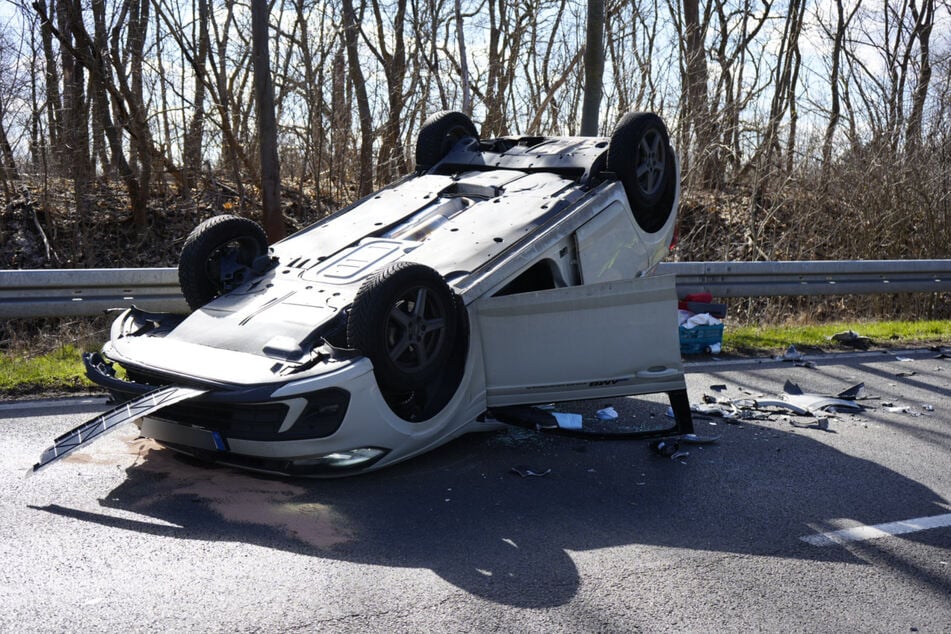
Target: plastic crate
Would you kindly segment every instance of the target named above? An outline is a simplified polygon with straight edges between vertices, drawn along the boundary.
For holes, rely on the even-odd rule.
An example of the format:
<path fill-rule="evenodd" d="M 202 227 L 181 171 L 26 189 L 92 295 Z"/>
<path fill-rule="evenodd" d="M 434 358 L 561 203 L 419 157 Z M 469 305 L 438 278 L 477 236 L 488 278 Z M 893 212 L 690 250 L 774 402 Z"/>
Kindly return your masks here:
<path fill-rule="evenodd" d="M 706 352 L 711 345 L 721 343 L 724 329 L 723 323 L 716 325 L 703 325 L 688 329 L 680 325 L 679 330 L 680 347 L 682 354 L 700 354 Z"/>

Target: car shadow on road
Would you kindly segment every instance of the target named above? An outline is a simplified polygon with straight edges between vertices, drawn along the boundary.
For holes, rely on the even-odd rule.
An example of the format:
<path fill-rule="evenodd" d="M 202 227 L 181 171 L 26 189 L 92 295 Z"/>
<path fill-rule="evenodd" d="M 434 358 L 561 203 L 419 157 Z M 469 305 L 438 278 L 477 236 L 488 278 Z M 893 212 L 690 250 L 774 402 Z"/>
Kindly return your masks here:
<path fill-rule="evenodd" d="M 832 517 L 868 524 L 945 513 L 947 501 L 925 486 L 877 464 L 833 449 L 806 432 L 791 433 L 772 424 L 726 427 L 719 445 L 690 447 L 690 455 L 677 461 L 651 454 L 646 441 L 592 441 L 542 435 L 519 429 L 463 437 L 434 452 L 374 473 L 332 481 L 272 478 L 196 463 L 130 433 L 127 442 L 136 461 L 127 469 L 127 479 L 101 500 L 102 514 L 49 505 L 40 510 L 117 528 L 181 539 L 242 542 L 311 556 L 372 565 L 429 569 L 465 592 L 505 605 L 540 609 L 566 604 L 578 591 L 584 575 L 574 554 L 609 548 L 643 546 L 669 548 L 670 564 L 677 565 L 691 550 L 865 563 L 845 548 L 814 548 L 798 538 L 812 533 Z M 641 561 L 623 561 L 625 575 L 658 563 L 656 554 Z M 921 584 L 947 588 L 947 582 L 919 571 Z M 520 477 L 511 469 L 521 464 L 545 476 Z M 110 508 L 135 513 L 141 520 L 110 515 Z"/>

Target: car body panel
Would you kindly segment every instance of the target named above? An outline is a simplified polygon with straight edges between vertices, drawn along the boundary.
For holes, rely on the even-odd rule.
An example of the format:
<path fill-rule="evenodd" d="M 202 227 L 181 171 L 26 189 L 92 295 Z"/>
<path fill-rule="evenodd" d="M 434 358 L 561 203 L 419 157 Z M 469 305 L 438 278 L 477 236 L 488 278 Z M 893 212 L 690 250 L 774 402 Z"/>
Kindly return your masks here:
<path fill-rule="evenodd" d="M 186 316 L 158 315 L 130 309 L 116 319 L 102 355 L 126 368 L 130 381 L 119 380 L 107 364 L 87 362 L 89 377 L 126 398 L 163 385 L 183 385 L 201 392 L 193 401 L 151 413 L 140 422 L 143 433 L 175 449 L 214 461 L 274 473 L 337 475 L 375 469 L 417 455 L 464 433 L 496 427 L 486 412 L 494 407 L 667 391 L 679 417 L 690 421 L 676 327 L 676 297 L 673 278 L 650 275 L 671 244 L 679 199 L 679 167 L 674 156 L 672 208 L 664 227 L 649 233 L 637 223 L 623 185 L 602 169 L 608 139 L 523 137 L 482 142 L 464 138 L 427 172 L 410 175 L 275 244 L 247 278 Z M 369 280 L 397 263 L 415 263 L 436 271 L 455 295 L 459 321 L 451 365 L 429 385 L 383 389 L 370 357 L 349 348 L 349 311 Z"/>
<path fill-rule="evenodd" d="M 477 322 L 481 334 L 489 406 L 539 403 L 666 391 L 682 387 L 683 375 L 676 330 L 669 327 L 671 320 L 676 320 L 676 298 L 674 277 L 658 276 L 562 288 L 483 299 L 476 303 Z"/>

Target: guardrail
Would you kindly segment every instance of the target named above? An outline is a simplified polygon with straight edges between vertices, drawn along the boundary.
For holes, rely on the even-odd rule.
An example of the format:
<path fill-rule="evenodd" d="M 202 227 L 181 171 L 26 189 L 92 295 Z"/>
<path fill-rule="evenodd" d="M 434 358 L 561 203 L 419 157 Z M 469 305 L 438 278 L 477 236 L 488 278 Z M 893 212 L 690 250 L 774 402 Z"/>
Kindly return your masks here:
<path fill-rule="evenodd" d="M 738 262 L 664 262 L 657 267 L 657 274 L 676 274 L 678 293 L 682 296 L 689 293 L 709 292 L 717 298 L 817 295 L 831 295 L 951 291 L 951 260 L 902 260 L 846 261 Z M 187 306 L 179 289 L 176 268 L 141 268 L 137 269 L 90 269 L 12 270 L 0 271 L 0 318 L 26 318 L 95 315 L 110 309 L 135 305 L 148 311 L 187 312 Z"/>
<path fill-rule="evenodd" d="M 165 312 L 187 312 L 188 308 L 179 288 L 177 270 L 173 268 L 140 268 L 136 269 L 61 269 L 39 270 L 0 270 L 0 318 L 24 318 L 96 315 L 113 308 L 127 307 L 133 304 L 145 310 Z"/>
<path fill-rule="evenodd" d="M 720 298 L 786 296 L 871 294 L 951 291 L 951 260 L 878 260 L 870 261 L 832 260 L 823 261 L 729 262 L 665 262 L 658 265 L 657 273 L 676 274 L 678 292 L 681 296 L 688 293 L 709 292 Z"/>

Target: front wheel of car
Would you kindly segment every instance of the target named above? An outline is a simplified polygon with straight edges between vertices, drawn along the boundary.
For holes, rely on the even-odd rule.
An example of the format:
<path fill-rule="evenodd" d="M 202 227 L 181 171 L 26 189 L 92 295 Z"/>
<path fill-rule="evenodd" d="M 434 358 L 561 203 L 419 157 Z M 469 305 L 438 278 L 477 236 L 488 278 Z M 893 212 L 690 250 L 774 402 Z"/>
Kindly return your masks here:
<path fill-rule="evenodd" d="M 266 253 L 268 248 L 266 234 L 260 225 L 249 219 L 232 215 L 219 215 L 204 221 L 190 233 L 183 247 L 179 261 L 178 273 L 181 290 L 190 308 L 195 310 L 220 295 L 236 287 L 250 277 L 254 261 Z"/>
<path fill-rule="evenodd" d="M 474 124 L 468 116 L 463 113 L 455 111 L 440 111 L 430 116 L 423 124 L 417 137 L 416 152 L 416 169 L 421 172 L 428 170 L 445 157 L 459 141 L 465 138 L 478 139 L 478 134 Z"/>
<path fill-rule="evenodd" d="M 677 173 L 674 153 L 669 143 L 669 134 L 661 118 L 653 113 L 628 113 L 619 121 L 612 134 L 607 153 L 607 170 L 615 173 L 624 187 L 633 214 L 639 225 L 646 231 L 652 233 L 661 229 L 666 223 L 672 211 L 676 188 Z"/>
<path fill-rule="evenodd" d="M 452 355 L 459 326 L 457 299 L 443 278 L 434 270 L 418 263 L 398 262 L 386 267 L 367 279 L 358 291 L 351 307 L 347 328 L 348 344 L 368 357 L 373 364 L 378 383 L 384 392 L 407 393 L 425 388 L 444 371 Z"/>

